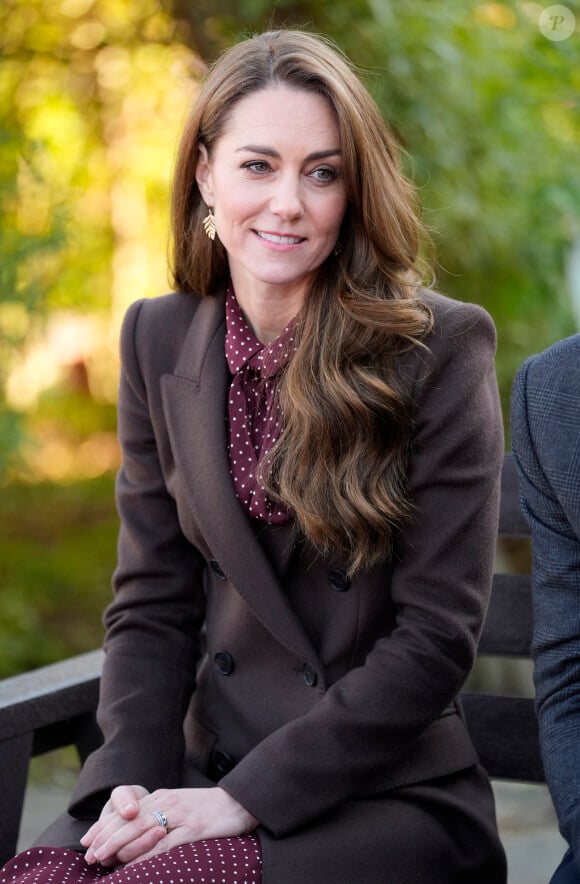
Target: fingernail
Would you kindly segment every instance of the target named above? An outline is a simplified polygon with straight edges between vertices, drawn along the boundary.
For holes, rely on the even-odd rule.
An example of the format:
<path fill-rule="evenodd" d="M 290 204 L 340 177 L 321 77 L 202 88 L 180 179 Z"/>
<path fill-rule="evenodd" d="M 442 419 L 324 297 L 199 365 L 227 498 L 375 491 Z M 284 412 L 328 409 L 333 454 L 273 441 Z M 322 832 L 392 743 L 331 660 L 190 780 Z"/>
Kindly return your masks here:
<path fill-rule="evenodd" d="M 138 807 L 137 806 L 134 802 L 130 802 L 123 806 L 122 811 L 125 812 L 129 812 L 134 810 Z"/>
<path fill-rule="evenodd" d="M 94 861 L 94 852 L 93 848 L 89 848 L 85 854 L 85 861 L 90 864 Z"/>

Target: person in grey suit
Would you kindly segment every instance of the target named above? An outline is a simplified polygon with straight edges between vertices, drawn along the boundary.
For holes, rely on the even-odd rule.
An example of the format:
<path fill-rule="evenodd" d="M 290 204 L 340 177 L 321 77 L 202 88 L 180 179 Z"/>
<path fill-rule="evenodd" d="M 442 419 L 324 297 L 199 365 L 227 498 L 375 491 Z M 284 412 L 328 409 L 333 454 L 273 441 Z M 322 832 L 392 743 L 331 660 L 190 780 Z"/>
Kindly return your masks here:
<path fill-rule="evenodd" d="M 522 507 L 532 532 L 534 629 L 532 652 L 535 663 L 534 675 L 542 754 L 547 780 L 558 816 L 560 829 L 571 847 L 552 879 L 552 884 L 569 884 L 580 881 L 580 333 L 557 343 L 525 362 L 517 373 L 513 386 L 511 409 L 512 445 L 520 475 Z"/>

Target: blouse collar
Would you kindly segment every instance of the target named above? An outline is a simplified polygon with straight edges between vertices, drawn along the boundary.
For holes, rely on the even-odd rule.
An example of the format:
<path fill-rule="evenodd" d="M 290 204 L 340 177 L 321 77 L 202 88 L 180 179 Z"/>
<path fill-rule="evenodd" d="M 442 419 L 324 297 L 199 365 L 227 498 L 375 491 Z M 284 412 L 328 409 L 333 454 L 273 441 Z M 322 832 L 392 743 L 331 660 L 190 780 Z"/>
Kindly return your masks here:
<path fill-rule="evenodd" d="M 236 374 L 246 367 L 258 372 L 264 378 L 272 377 L 286 364 L 297 348 L 295 341 L 295 318 L 291 319 L 279 336 L 268 344 L 260 342 L 248 324 L 244 316 L 230 284 L 226 296 L 226 329 L 225 348 L 228 365 L 231 373 Z"/>

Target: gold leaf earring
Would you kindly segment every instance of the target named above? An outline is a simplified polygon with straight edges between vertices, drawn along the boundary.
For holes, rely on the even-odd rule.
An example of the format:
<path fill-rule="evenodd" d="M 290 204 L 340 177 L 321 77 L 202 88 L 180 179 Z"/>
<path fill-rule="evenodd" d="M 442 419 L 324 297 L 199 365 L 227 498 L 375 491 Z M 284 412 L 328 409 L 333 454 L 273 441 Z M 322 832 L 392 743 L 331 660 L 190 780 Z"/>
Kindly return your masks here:
<path fill-rule="evenodd" d="M 208 214 L 203 220 L 203 227 L 206 234 L 211 241 L 215 240 L 216 232 L 216 228 L 214 215 L 211 207 L 208 207 Z"/>

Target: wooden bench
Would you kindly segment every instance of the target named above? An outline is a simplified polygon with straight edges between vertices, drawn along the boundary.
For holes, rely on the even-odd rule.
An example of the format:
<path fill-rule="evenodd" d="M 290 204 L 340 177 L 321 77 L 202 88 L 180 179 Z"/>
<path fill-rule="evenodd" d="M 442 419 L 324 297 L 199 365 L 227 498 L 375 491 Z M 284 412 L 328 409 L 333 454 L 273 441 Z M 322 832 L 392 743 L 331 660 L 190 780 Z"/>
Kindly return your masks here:
<path fill-rule="evenodd" d="M 81 763 L 90 751 L 99 744 L 100 734 L 94 720 L 103 652 L 95 651 L 0 682 L 0 865 L 15 853 L 30 757 L 69 745 L 76 746 Z M 483 764 L 492 778 L 528 782 L 542 782 L 544 777 L 539 748 L 533 701 L 530 697 L 464 692 L 462 700 L 468 726 Z M 479 657 L 494 656 L 528 658 L 532 626 L 529 573 L 521 575 L 497 573 L 494 578 L 493 593 L 479 650 Z M 502 476 L 502 496 L 499 538 L 522 538 L 530 534 L 520 511 L 518 497 L 518 482 L 512 455 L 506 454 Z"/>

